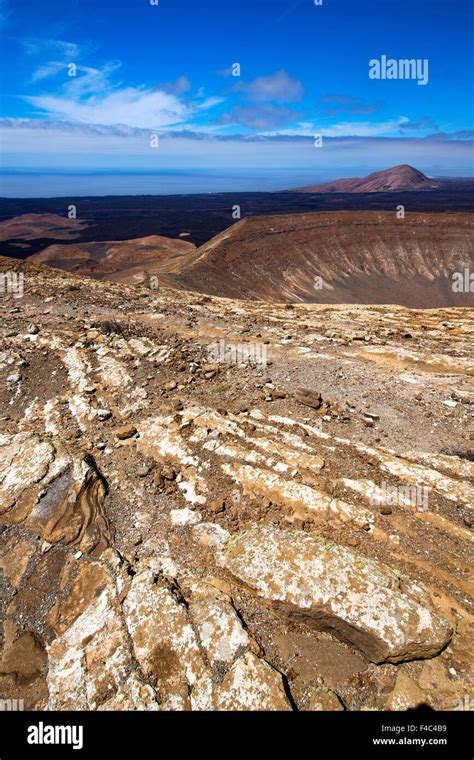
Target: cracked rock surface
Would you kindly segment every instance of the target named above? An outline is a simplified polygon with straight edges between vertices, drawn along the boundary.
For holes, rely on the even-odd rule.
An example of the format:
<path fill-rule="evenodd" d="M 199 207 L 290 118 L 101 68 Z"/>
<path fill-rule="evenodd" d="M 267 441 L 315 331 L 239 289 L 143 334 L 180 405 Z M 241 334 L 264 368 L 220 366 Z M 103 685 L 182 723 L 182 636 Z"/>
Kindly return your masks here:
<path fill-rule="evenodd" d="M 472 541 L 474 405 L 473 309 L 411 310 L 394 306 L 331 306 L 252 303 L 165 289 L 159 291 L 87 279 L 41 266 L 2 258 L 0 271 L 23 271 L 26 291 L 21 299 L 3 293 L 0 308 L 0 698 L 24 700 L 25 709 L 140 710 L 402 710 L 424 703 L 435 709 L 457 710 L 471 690 L 470 660 L 472 649 Z M 267 364 L 216 360 L 215 343 L 260 344 L 266 347 Z"/>

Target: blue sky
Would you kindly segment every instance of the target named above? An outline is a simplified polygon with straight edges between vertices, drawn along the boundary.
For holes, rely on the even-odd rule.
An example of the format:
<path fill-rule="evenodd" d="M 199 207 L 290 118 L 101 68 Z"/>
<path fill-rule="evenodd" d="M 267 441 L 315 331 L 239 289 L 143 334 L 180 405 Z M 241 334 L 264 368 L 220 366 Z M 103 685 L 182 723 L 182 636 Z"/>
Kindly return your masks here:
<path fill-rule="evenodd" d="M 358 175 L 399 163 L 410 163 L 431 175 L 472 175 L 473 102 L 472 41 L 472 0 L 323 0 L 320 6 L 313 0 L 159 0 L 157 6 L 146 0 L 0 0 L 0 21 L 3 57 L 0 133 L 4 169 L 11 171 L 94 172 L 160 172 L 248 170 L 311 171 L 318 178 Z M 427 61 L 428 83 L 420 85 L 416 79 L 370 79 L 368 61 L 382 57 Z M 323 135 L 322 147 L 315 147 L 314 137 Z M 159 146 L 152 147 L 150 140 L 156 133 Z"/>

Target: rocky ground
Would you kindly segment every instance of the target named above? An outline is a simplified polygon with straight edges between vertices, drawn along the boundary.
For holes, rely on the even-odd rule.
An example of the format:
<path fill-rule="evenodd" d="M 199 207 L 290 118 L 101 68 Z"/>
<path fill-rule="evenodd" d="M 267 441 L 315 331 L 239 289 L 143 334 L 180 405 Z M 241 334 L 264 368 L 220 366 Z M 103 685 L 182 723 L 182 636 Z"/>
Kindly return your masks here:
<path fill-rule="evenodd" d="M 415 311 L 401 307 L 288 305 L 243 302 L 166 289 L 158 290 L 95 281 L 4 258 L 0 270 L 24 272 L 24 296 L 0 295 L 0 613 L 3 619 L 0 698 L 24 700 L 26 709 L 141 710 L 402 710 L 422 704 L 449 710 L 472 708 L 472 586 L 470 580 L 474 460 L 473 310 L 468 308 Z M 267 354 L 265 367 L 238 353 L 238 363 L 222 362 L 224 348 L 244 344 Z"/>

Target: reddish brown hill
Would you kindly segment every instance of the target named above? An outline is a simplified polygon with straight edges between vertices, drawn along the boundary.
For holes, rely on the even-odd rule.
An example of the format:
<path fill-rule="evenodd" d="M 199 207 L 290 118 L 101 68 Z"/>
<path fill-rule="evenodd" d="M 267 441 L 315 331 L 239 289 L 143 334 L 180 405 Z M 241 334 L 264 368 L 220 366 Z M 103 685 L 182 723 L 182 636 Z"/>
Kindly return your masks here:
<path fill-rule="evenodd" d="M 92 276 L 97 279 L 115 280 L 132 284 L 141 281 L 149 275 L 175 271 L 185 264 L 189 256 L 195 249 L 194 244 L 181 239 L 174 239 L 156 235 L 125 241 L 94 242 L 69 244 L 65 245 L 55 244 L 30 257 L 30 261 L 44 264 L 85 276 Z"/>
<path fill-rule="evenodd" d="M 473 294 L 453 293 L 451 275 L 463 265 L 472 267 L 474 256 L 473 234 L 474 220 L 470 214 L 408 214 L 402 221 L 393 212 L 324 212 L 248 218 L 237 223 L 198 249 L 187 261 L 187 266 L 170 276 L 170 281 L 181 287 L 221 296 L 272 301 L 335 303 L 395 303 L 407 306 L 432 307 L 444 305 L 467 305 L 473 301 Z"/>
<path fill-rule="evenodd" d="M 322 193 L 345 192 L 355 193 L 388 192 L 435 189 L 440 187 L 440 183 L 427 177 L 415 168 L 406 164 L 402 164 L 391 168 L 370 174 L 362 178 L 348 178 L 336 180 L 322 184 L 296 188 L 296 192 L 315 192 Z"/>
<path fill-rule="evenodd" d="M 124 241 L 59 244 L 52 245 L 28 259 L 78 274 L 130 284 L 144 283 L 153 275 L 159 275 L 160 284 L 225 297 L 284 302 L 331 303 L 394 303 L 412 307 L 463 306 L 473 302 L 473 293 L 453 293 L 452 273 L 472 264 L 474 260 L 473 232 L 474 218 L 468 214 L 408 213 L 405 219 L 398 219 L 394 212 L 352 212 L 325 212 L 249 217 L 233 225 L 199 248 L 184 240 L 155 236 Z"/>
<path fill-rule="evenodd" d="M 66 217 L 51 213 L 45 213 L 43 214 L 23 214 L 7 220 L 0 223 L 0 241 L 5 241 L 11 239 L 31 240 L 39 238 L 52 238 L 68 240 L 73 239 L 79 235 L 82 230 L 88 227 L 88 223 L 83 220 L 75 219 L 70 219 Z"/>

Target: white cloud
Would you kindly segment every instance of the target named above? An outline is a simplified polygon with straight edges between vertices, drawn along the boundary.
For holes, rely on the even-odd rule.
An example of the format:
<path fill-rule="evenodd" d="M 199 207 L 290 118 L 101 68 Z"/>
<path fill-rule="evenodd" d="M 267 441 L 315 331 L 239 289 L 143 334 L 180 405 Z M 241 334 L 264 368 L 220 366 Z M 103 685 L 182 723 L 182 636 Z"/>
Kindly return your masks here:
<path fill-rule="evenodd" d="M 329 137 L 351 136 L 372 137 L 383 136 L 398 133 L 399 127 L 410 120 L 406 117 L 400 117 L 397 119 L 379 123 L 363 122 L 342 122 L 326 128 L 322 128 L 318 131 Z"/>
<path fill-rule="evenodd" d="M 42 56 L 42 58 L 54 56 L 54 60 L 48 60 L 40 65 L 32 74 L 31 81 L 36 82 L 58 74 L 61 70 L 65 70 L 69 63 L 77 63 L 83 52 L 82 48 L 76 43 L 62 40 L 42 38 L 25 38 L 20 41 L 24 51 L 28 55 L 34 57 Z"/>
<path fill-rule="evenodd" d="M 180 124 L 190 118 L 193 112 L 191 108 L 179 100 L 176 96 L 166 93 L 129 87 L 100 97 L 92 96 L 80 101 L 68 97 L 42 96 L 28 98 L 30 103 L 54 117 L 84 124 L 95 124 L 109 126 L 121 124 L 132 127 L 143 128 L 152 128 L 169 127 Z"/>
<path fill-rule="evenodd" d="M 191 82 L 188 77 L 184 76 L 180 76 L 173 82 L 169 82 L 158 85 L 155 89 L 178 95 L 185 93 L 191 89 Z"/>
<path fill-rule="evenodd" d="M 280 70 L 272 75 L 259 77 L 250 82 L 238 82 L 232 89 L 238 92 L 242 92 L 248 96 L 251 100 L 258 101 L 275 101 L 281 103 L 297 102 L 301 100 L 303 93 L 303 86 L 300 81 L 290 77 L 285 71 Z"/>
<path fill-rule="evenodd" d="M 62 40 L 43 38 L 26 38 L 21 40 L 22 47 L 28 55 L 43 55 L 48 52 L 61 57 L 69 61 L 73 61 L 79 57 L 81 53 L 81 48 L 77 43 Z"/>
<path fill-rule="evenodd" d="M 111 75 L 121 67 L 120 61 L 111 61 L 101 67 L 94 67 L 79 65 L 76 66 L 76 76 L 66 76 L 63 88 L 63 93 L 64 97 L 70 100 L 78 100 L 84 96 L 99 96 L 110 92 L 121 85 L 112 86 L 110 82 Z"/>
<path fill-rule="evenodd" d="M 62 70 L 66 70 L 67 63 L 56 61 L 51 61 L 39 67 L 33 72 L 32 79 L 33 82 L 39 81 L 49 77 L 58 74 Z"/>
<path fill-rule="evenodd" d="M 65 63 L 52 61 L 37 69 L 33 77 L 36 82 L 57 73 L 64 68 L 64 82 L 58 93 L 23 97 L 40 113 L 46 114 L 51 118 L 75 123 L 106 126 L 123 125 L 131 128 L 148 129 L 190 128 L 189 121 L 224 101 L 222 97 L 191 97 L 184 95 L 191 88 L 191 83 L 187 77 L 181 75 L 176 81 L 153 87 L 126 87 L 120 82 L 113 82 L 112 76 L 121 66 L 120 61 L 111 61 L 101 67 L 85 66 L 77 63 L 75 70 L 75 75 L 71 76 Z M 28 45 L 36 50 L 37 41 L 29 41 Z"/>
<path fill-rule="evenodd" d="M 105 92 L 106 86 L 102 71 L 88 69 L 84 77 L 79 78 L 67 87 L 67 94 L 58 96 L 48 95 L 25 98 L 36 108 L 54 118 L 84 124 L 111 126 L 122 125 L 135 128 L 154 129 L 177 127 L 191 128 L 189 121 L 204 111 L 209 110 L 222 102 L 222 98 L 210 97 L 202 101 L 186 102 L 175 95 L 161 91 L 142 88 L 127 87 L 111 92 Z M 102 90 L 101 95 L 89 94 L 86 98 L 81 97 L 84 93 L 99 92 Z"/>
<path fill-rule="evenodd" d="M 406 117 L 400 117 L 396 119 L 378 123 L 364 122 L 342 122 L 326 127 L 316 123 L 302 122 L 294 128 L 288 129 L 269 131 L 259 133 L 263 136 L 302 136 L 313 137 L 317 134 L 321 134 L 324 137 L 368 137 L 397 136 L 401 127 L 410 120 Z"/>
<path fill-rule="evenodd" d="M 281 106 L 277 106 L 267 103 L 260 104 L 240 105 L 234 106 L 229 113 L 225 114 L 220 118 L 223 124 L 241 125 L 251 129 L 267 129 L 282 124 L 294 122 L 295 114 L 291 109 Z"/>

